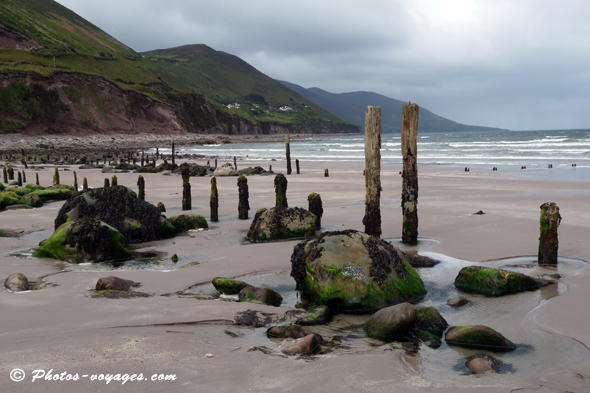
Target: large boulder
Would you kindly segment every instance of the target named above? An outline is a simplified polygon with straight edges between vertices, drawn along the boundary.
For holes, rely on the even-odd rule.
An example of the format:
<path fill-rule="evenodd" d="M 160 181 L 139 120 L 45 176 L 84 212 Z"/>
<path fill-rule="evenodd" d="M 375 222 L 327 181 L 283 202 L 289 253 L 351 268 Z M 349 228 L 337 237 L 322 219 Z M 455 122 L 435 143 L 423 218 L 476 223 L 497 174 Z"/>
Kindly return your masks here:
<path fill-rule="evenodd" d="M 90 218 L 83 218 L 76 221 L 67 222 L 58 227 L 50 238 L 40 242 L 39 247 L 32 255 L 36 257 L 60 259 L 69 262 L 78 262 L 87 261 L 98 262 L 116 260 L 122 260 L 130 258 L 133 254 L 126 248 L 127 242 L 125 237 L 113 227 L 103 222 Z"/>
<path fill-rule="evenodd" d="M 314 214 L 302 208 L 275 207 L 270 209 L 262 209 L 257 212 L 253 220 L 247 235 L 249 240 L 255 242 L 261 242 L 285 239 L 298 239 L 310 237 L 315 235 L 317 218 Z"/>
<path fill-rule="evenodd" d="M 443 333 L 445 329 L 449 326 L 447 322 L 436 308 L 432 307 L 425 307 L 427 308 L 422 308 L 417 311 L 417 316 L 416 327 L 417 329 L 429 332 L 440 337 Z"/>
<path fill-rule="evenodd" d="M 253 286 L 243 281 L 220 277 L 212 279 L 212 283 L 217 291 L 220 293 L 230 295 L 235 295 L 239 294 L 242 289 Z"/>
<path fill-rule="evenodd" d="M 232 164 L 228 163 L 225 164 L 216 168 L 214 172 L 214 176 L 218 177 L 221 176 L 239 176 L 239 172 L 234 168 Z"/>
<path fill-rule="evenodd" d="M 166 223 L 157 207 L 139 198 L 135 192 L 124 186 L 115 186 L 111 187 L 92 189 L 70 198 L 61 208 L 55 220 L 55 229 L 69 220 L 74 221 L 87 217 L 102 221 L 115 228 L 131 242 L 142 242 L 162 239 L 166 234 Z"/>
<path fill-rule="evenodd" d="M 493 296 L 499 296 L 518 292 L 538 289 L 547 283 L 524 274 L 505 270 L 480 266 L 469 266 L 461 269 L 455 280 L 455 286 L 460 289 L 468 291 L 481 293 Z"/>
<path fill-rule="evenodd" d="M 278 307 L 282 303 L 283 299 L 281 295 L 275 291 L 271 289 L 267 288 L 255 287 L 252 286 L 243 288 L 238 294 L 239 302 L 250 302 L 263 304 Z"/>
<path fill-rule="evenodd" d="M 510 351 L 516 349 L 516 345 L 506 338 L 500 333 L 489 327 L 481 325 L 470 325 L 468 326 L 455 326 L 448 329 L 445 335 L 445 341 L 450 345 L 480 348 L 492 348 L 498 350 L 503 350 Z"/>
<path fill-rule="evenodd" d="M 406 333 L 412 328 L 416 321 L 417 317 L 417 309 L 412 305 L 408 303 L 403 303 L 381 309 L 371 316 L 366 322 L 365 329 L 369 337 L 378 338 L 382 338 L 397 337 Z"/>
<path fill-rule="evenodd" d="M 423 282 L 417 273 L 410 265 L 401 251 L 385 241 L 358 231 L 348 230 L 337 232 L 325 232 L 317 238 L 304 241 L 295 246 L 291 259 L 292 268 L 291 275 L 296 280 L 296 289 L 301 292 L 301 297 L 312 305 L 327 305 L 334 311 L 368 311 L 418 299 L 426 294 Z"/>
<path fill-rule="evenodd" d="M 181 215 L 175 216 L 168 218 L 169 222 L 173 225 L 177 233 L 185 232 L 192 229 L 200 229 L 198 228 L 209 229 L 208 224 L 206 220 L 203 216 L 199 215 L 191 214 L 185 214 Z"/>
<path fill-rule="evenodd" d="M 26 276 L 21 273 L 12 273 L 5 279 L 4 286 L 11 291 L 15 292 L 28 291 L 29 289 L 29 282 Z"/>

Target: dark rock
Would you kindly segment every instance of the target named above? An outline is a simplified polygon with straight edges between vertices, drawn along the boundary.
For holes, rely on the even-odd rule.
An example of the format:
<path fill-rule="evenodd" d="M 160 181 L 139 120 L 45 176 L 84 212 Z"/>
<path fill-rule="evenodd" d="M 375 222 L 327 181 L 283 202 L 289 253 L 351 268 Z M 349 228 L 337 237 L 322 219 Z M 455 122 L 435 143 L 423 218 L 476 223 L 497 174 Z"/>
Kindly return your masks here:
<path fill-rule="evenodd" d="M 325 232 L 317 238 L 301 242 L 295 246 L 291 259 L 292 268 L 291 275 L 296 280 L 296 289 L 301 291 L 302 299 L 307 301 L 312 305 L 328 305 L 332 311 L 368 311 L 422 298 L 426 293 L 423 282 L 416 272 L 410 265 L 401 251 L 385 241 L 358 231 L 348 230 L 339 232 Z"/>
<path fill-rule="evenodd" d="M 442 343 L 441 339 L 437 336 L 433 334 L 428 331 L 423 330 L 419 330 L 416 332 L 416 336 L 420 339 L 419 340 L 429 347 L 435 349 L 439 348 L 442 344 Z"/>
<path fill-rule="evenodd" d="M 261 174 L 267 172 L 262 167 L 258 166 L 254 167 L 249 167 L 244 169 L 238 170 L 239 174 L 250 175 Z"/>
<path fill-rule="evenodd" d="M 305 313 L 299 315 L 296 320 L 296 323 L 300 325 L 313 325 L 326 323 L 330 317 L 330 309 L 325 305 L 320 306 L 316 306 L 312 307 L 305 311 Z"/>
<path fill-rule="evenodd" d="M 255 242 L 261 242 L 285 239 L 297 239 L 310 237 L 315 235 L 317 217 L 313 214 L 306 210 L 298 207 L 293 208 L 277 207 L 269 209 L 262 209 L 257 212 L 253 220 L 247 235 L 249 240 Z"/>
<path fill-rule="evenodd" d="M 453 307 L 460 307 L 466 305 L 470 301 L 462 297 L 456 297 L 458 298 L 449 299 L 446 304 Z"/>
<path fill-rule="evenodd" d="M 301 326 L 297 325 L 290 325 L 286 326 L 274 326 L 268 329 L 266 333 L 268 337 L 281 338 L 289 338 L 298 339 L 312 334 L 311 332 Z"/>
<path fill-rule="evenodd" d="M 238 312 L 234 318 L 235 324 L 240 325 L 249 326 L 259 328 L 257 327 L 262 327 L 272 323 L 280 322 L 280 318 L 275 314 L 271 313 L 267 313 L 253 310 L 247 310 L 242 312 Z"/>
<path fill-rule="evenodd" d="M 124 279 L 114 276 L 107 276 L 109 277 L 100 278 L 97 282 L 95 288 L 96 291 L 104 290 L 108 290 L 127 291 L 134 287 L 139 285 L 133 281 Z"/>
<path fill-rule="evenodd" d="M 184 215 L 174 216 L 169 218 L 168 220 L 175 228 L 177 233 L 185 232 L 191 229 L 200 229 L 198 228 L 209 229 L 208 224 L 206 220 L 203 216 L 192 214 L 182 214 Z"/>
<path fill-rule="evenodd" d="M 378 311 L 367 320 L 365 327 L 368 336 L 375 338 L 382 338 L 397 337 L 409 331 L 417 320 L 417 311 L 415 307 L 408 303 L 402 303 L 396 305 L 384 308 Z"/>
<path fill-rule="evenodd" d="M 282 303 L 283 299 L 281 295 L 272 289 L 266 288 L 254 287 L 250 286 L 242 289 L 238 294 L 239 302 L 251 302 L 264 304 L 273 306 L 278 307 Z"/>
<path fill-rule="evenodd" d="M 406 258 L 412 267 L 417 268 L 430 268 L 437 265 L 441 262 L 432 258 L 411 253 L 405 253 Z"/>
<path fill-rule="evenodd" d="M 212 280 L 212 283 L 217 291 L 223 294 L 234 295 L 238 294 L 243 289 L 252 286 L 245 282 L 238 280 L 231 279 L 227 278 L 217 277 Z"/>
<path fill-rule="evenodd" d="M 29 282 L 26 276 L 20 273 L 12 273 L 5 279 L 4 286 L 11 291 L 15 292 L 28 291 L 29 289 Z"/>
<path fill-rule="evenodd" d="M 307 354 L 307 355 L 315 353 L 321 349 L 320 345 L 321 341 L 318 335 L 312 334 L 296 340 L 291 343 L 286 343 L 287 346 L 281 350 L 282 353 L 288 355 L 294 355 Z"/>
<path fill-rule="evenodd" d="M 418 310 L 417 315 L 416 328 L 422 330 L 427 331 L 431 333 L 440 337 L 448 326 L 447 322 L 442 316 L 436 308 L 432 307 L 426 307 Z"/>
<path fill-rule="evenodd" d="M 196 164 L 189 164 L 189 170 L 190 176 L 194 177 L 198 176 L 201 177 L 206 175 L 207 173 L 207 167 Z"/>
<path fill-rule="evenodd" d="M 466 359 L 465 365 L 471 373 L 479 375 L 485 374 L 496 373 L 500 371 L 501 365 L 497 359 L 491 355 L 484 353 L 480 352 Z"/>
<path fill-rule="evenodd" d="M 495 330 L 489 327 L 481 325 L 471 325 L 469 326 L 457 326 L 449 328 L 445 335 L 445 341 L 450 345 L 454 345 L 470 347 L 493 348 L 497 350 L 503 350 L 510 351 L 516 349 L 516 345 Z"/>
<path fill-rule="evenodd" d="M 498 269 L 479 266 L 469 266 L 461 269 L 455 280 L 455 286 L 460 289 L 470 291 L 481 293 L 488 295 L 499 296 L 529 290 L 535 290 L 547 284 L 545 282 L 520 273 Z"/>

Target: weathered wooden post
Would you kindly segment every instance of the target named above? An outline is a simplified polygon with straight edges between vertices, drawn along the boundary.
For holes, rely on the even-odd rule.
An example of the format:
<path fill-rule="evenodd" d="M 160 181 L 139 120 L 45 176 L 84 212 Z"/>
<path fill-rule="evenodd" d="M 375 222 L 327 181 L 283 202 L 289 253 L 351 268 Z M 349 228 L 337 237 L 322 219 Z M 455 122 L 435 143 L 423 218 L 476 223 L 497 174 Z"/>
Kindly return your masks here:
<path fill-rule="evenodd" d="M 175 143 L 173 139 L 172 142 L 172 163 L 174 167 L 175 161 Z"/>
<path fill-rule="evenodd" d="M 166 212 L 166 210 L 165 206 L 162 202 L 158 202 L 157 207 L 160 212 Z"/>
<path fill-rule="evenodd" d="M 159 148 L 158 146 L 156 149 L 156 159 L 160 159 Z"/>
<path fill-rule="evenodd" d="M 26 176 L 26 174 L 24 170 L 23 169 L 22 174 L 23 180 L 22 178 L 23 183 L 27 183 Z"/>
<path fill-rule="evenodd" d="M 285 135 L 286 151 L 287 171 L 287 175 L 290 175 L 292 172 L 291 164 L 290 149 L 290 137 L 288 133 L 286 134 Z"/>
<path fill-rule="evenodd" d="M 324 171 L 324 177 L 329 177 L 329 171 L 327 167 Z"/>
<path fill-rule="evenodd" d="M 109 188 L 110 186 L 110 182 L 108 178 L 105 178 L 104 181 L 104 188 Z"/>
<path fill-rule="evenodd" d="M 38 186 L 40 185 L 39 180 L 39 175 L 40 174 L 36 173 L 36 185 Z"/>
<path fill-rule="evenodd" d="M 296 159 L 296 173 L 299 174 L 300 174 L 300 170 L 299 161 L 300 160 Z"/>
<path fill-rule="evenodd" d="M 139 199 L 144 200 L 145 200 L 145 181 L 142 175 L 141 174 L 138 178 L 137 184 L 138 186 L 138 195 Z"/>
<path fill-rule="evenodd" d="M 4 183 L 8 183 L 8 175 L 6 167 L 4 167 L 3 170 L 3 179 Z"/>
<path fill-rule="evenodd" d="M 233 157 L 234 163 L 234 167 L 236 171 L 237 169 L 237 165 L 236 156 Z"/>
<path fill-rule="evenodd" d="M 218 162 L 217 164 L 217 158 L 215 158 L 215 170 L 217 167 Z"/>
<path fill-rule="evenodd" d="M 182 210 L 191 210 L 192 208 L 191 192 L 190 179 L 190 170 L 189 165 L 185 162 L 180 166 L 183 183 L 183 191 L 182 206 Z"/>
<path fill-rule="evenodd" d="M 308 209 L 311 213 L 315 214 L 317 218 L 316 225 L 316 230 L 319 230 L 321 227 L 321 220 L 323 213 L 323 207 L 321 198 L 319 194 L 315 193 L 311 193 L 308 197 Z"/>
<path fill-rule="evenodd" d="M 276 196 L 276 207 L 283 207 L 287 208 L 288 206 L 286 194 L 288 181 L 284 175 L 279 173 L 276 176 L 274 180 L 274 184 Z"/>
<path fill-rule="evenodd" d="M 17 171 L 17 183 L 19 187 L 22 187 L 23 184 L 21 172 L 19 171 Z"/>
<path fill-rule="evenodd" d="M 53 181 L 53 186 L 60 185 L 60 179 L 58 169 L 58 167 L 56 165 Z"/>
<path fill-rule="evenodd" d="M 239 206 L 238 204 L 239 219 L 248 219 L 248 212 L 250 208 L 249 205 L 249 192 L 248 188 L 247 179 L 244 175 L 238 177 L 237 183 L 239 190 Z"/>
<path fill-rule="evenodd" d="M 561 219 L 558 206 L 554 203 L 547 202 L 540 206 L 541 210 L 540 223 L 540 232 L 538 256 L 538 264 L 557 264 L 558 250 L 559 243 L 557 229 L 560 223 Z"/>
<path fill-rule="evenodd" d="M 403 218 L 402 239 L 402 243 L 411 244 L 417 244 L 418 238 L 418 216 L 417 212 L 418 194 L 417 146 L 417 138 L 419 114 L 419 106 L 416 104 L 405 104 L 403 108 L 401 134 L 401 145 L 403 162 L 402 206 Z"/>
<path fill-rule="evenodd" d="M 14 180 L 14 169 L 11 167 L 9 167 L 8 170 L 8 179 L 10 180 Z"/>
<path fill-rule="evenodd" d="M 76 191 L 77 193 L 78 191 L 78 183 L 76 171 L 74 171 L 74 187 Z"/>
<path fill-rule="evenodd" d="M 145 155 L 143 150 L 142 149 L 141 158 L 141 167 L 144 167 Z"/>
<path fill-rule="evenodd" d="M 211 180 L 211 185 L 210 208 L 210 221 L 215 222 L 219 221 L 218 220 L 218 209 L 219 205 L 218 200 L 218 195 L 217 182 L 215 176 L 213 176 Z"/>
<path fill-rule="evenodd" d="M 366 196 L 365 209 L 365 214 L 362 222 L 365 227 L 365 233 L 375 236 L 379 238 L 382 232 L 381 225 L 380 202 L 381 185 L 380 176 L 380 169 L 381 127 L 381 107 L 368 106 L 366 110 L 365 129 L 365 160 L 366 164 L 365 175 Z"/>
<path fill-rule="evenodd" d="M 88 182 L 86 177 L 84 177 L 83 182 L 83 190 L 85 193 L 88 189 Z"/>
<path fill-rule="evenodd" d="M 112 178 L 111 184 L 113 187 L 118 185 L 118 180 L 116 175 L 113 175 Z"/>

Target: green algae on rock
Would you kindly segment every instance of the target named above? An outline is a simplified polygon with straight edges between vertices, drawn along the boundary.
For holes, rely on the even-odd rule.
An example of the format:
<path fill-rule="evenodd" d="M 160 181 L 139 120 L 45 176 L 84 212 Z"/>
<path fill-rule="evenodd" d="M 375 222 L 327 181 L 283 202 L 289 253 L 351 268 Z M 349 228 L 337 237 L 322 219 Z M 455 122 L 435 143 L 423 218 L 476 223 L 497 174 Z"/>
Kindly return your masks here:
<path fill-rule="evenodd" d="M 220 277 L 212 279 L 212 283 L 217 291 L 223 294 L 232 295 L 237 295 L 243 289 L 247 287 L 253 286 L 243 281 Z"/>
<path fill-rule="evenodd" d="M 192 214 L 185 214 L 181 215 L 175 216 L 169 218 L 168 220 L 175 228 L 177 233 L 185 232 L 191 229 L 200 229 L 198 228 L 208 229 L 209 228 L 208 224 L 206 220 L 203 216 Z"/>
<path fill-rule="evenodd" d="M 291 275 L 296 280 L 296 289 L 301 291 L 301 297 L 312 305 L 327 305 L 334 311 L 368 311 L 422 298 L 426 293 L 423 282 L 417 273 L 410 265 L 401 251 L 385 241 L 358 231 L 349 230 L 336 232 L 325 232 L 316 238 L 304 241 L 295 246 L 291 259 L 292 268 Z"/>
<path fill-rule="evenodd" d="M 365 330 L 369 337 L 378 338 L 384 338 L 397 337 L 409 331 L 415 323 L 417 318 L 417 311 L 415 307 L 408 303 L 402 303 L 396 305 L 380 309 L 368 319 L 365 326 Z"/>
<path fill-rule="evenodd" d="M 525 291 L 538 289 L 547 284 L 545 282 L 520 273 L 493 268 L 472 265 L 461 269 L 455 280 L 455 286 L 460 289 L 484 294 L 494 296 L 498 296 Z"/>
<path fill-rule="evenodd" d="M 445 340 L 449 345 L 453 345 L 469 347 L 494 348 L 493 349 L 510 351 L 516 349 L 516 345 L 495 330 L 489 327 L 481 325 L 470 325 L 466 326 L 455 326 L 448 329 L 445 335 Z"/>
<path fill-rule="evenodd" d="M 425 308 L 418 309 L 417 313 L 416 328 L 423 331 L 426 331 L 437 336 L 441 337 L 444 331 L 448 326 L 447 322 L 436 308 L 432 307 L 427 307 Z"/>
<path fill-rule="evenodd" d="M 250 286 L 242 289 L 238 294 L 239 300 L 241 302 L 249 302 L 262 304 L 269 305 L 277 307 L 282 303 L 283 299 L 281 295 L 275 291 L 271 289 L 267 288 L 263 288 Z"/>
<path fill-rule="evenodd" d="M 315 235 L 317 218 L 313 213 L 301 208 L 274 207 L 270 209 L 262 209 L 258 210 L 253 220 L 247 235 L 248 240 L 255 242 L 262 242 L 287 239 L 298 239 L 307 238 Z"/>

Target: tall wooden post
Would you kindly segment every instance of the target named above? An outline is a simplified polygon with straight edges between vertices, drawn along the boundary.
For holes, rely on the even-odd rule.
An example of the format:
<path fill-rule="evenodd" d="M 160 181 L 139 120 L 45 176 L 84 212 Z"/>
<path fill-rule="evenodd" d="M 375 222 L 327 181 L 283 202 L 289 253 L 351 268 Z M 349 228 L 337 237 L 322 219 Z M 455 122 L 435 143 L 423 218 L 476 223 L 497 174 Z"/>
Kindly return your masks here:
<path fill-rule="evenodd" d="M 210 221 L 215 222 L 219 221 L 218 220 L 218 209 L 219 205 L 218 200 L 218 195 L 217 182 L 215 176 L 213 176 L 211 180 L 211 186 L 210 209 Z"/>
<path fill-rule="evenodd" d="M 172 163 L 174 167 L 175 161 L 175 143 L 173 139 L 172 144 Z"/>
<path fill-rule="evenodd" d="M 112 178 L 111 182 L 111 186 L 113 186 L 113 187 L 118 185 L 118 180 L 116 175 L 113 175 Z"/>
<path fill-rule="evenodd" d="M 8 170 L 8 179 L 10 180 L 14 180 L 14 169 L 11 167 L 9 167 Z M 57 168 L 56 169 L 57 171 Z"/>
<path fill-rule="evenodd" d="M 547 202 L 541 205 L 540 228 L 540 232 L 538 256 L 538 264 L 557 264 L 558 248 L 559 244 L 558 239 L 557 229 L 560 223 L 561 219 L 558 206 L 554 203 Z"/>
<path fill-rule="evenodd" d="M 76 191 L 77 193 L 78 191 L 78 183 L 76 171 L 74 171 L 74 187 Z"/>
<path fill-rule="evenodd" d="M 300 170 L 299 161 L 300 160 L 296 159 L 296 173 L 299 174 L 300 174 Z"/>
<path fill-rule="evenodd" d="M 248 212 L 250 208 L 249 205 L 249 192 L 248 188 L 247 179 L 244 175 L 238 177 L 237 183 L 239 190 L 239 206 L 238 204 L 239 219 L 248 219 Z"/>
<path fill-rule="evenodd" d="M 38 186 L 40 185 L 39 180 L 39 175 L 40 174 L 36 173 L 36 185 Z"/>
<path fill-rule="evenodd" d="M 191 192 L 190 179 L 190 169 L 188 163 L 183 163 L 181 166 L 181 173 L 183 181 L 183 191 L 182 206 L 182 210 L 191 210 L 192 208 Z"/>
<path fill-rule="evenodd" d="M 4 183 L 8 183 L 8 175 L 6 167 L 4 167 L 3 170 L 3 179 Z"/>
<path fill-rule="evenodd" d="M 109 188 L 110 186 L 110 182 L 108 178 L 105 178 L 104 181 L 104 188 Z"/>
<path fill-rule="evenodd" d="M 365 128 L 365 159 L 366 163 L 365 176 L 366 195 L 365 212 L 363 223 L 365 226 L 365 233 L 378 237 L 380 237 L 382 232 L 381 225 L 380 202 L 381 185 L 380 176 L 380 169 L 381 127 L 381 107 L 368 106 L 366 111 Z"/>
<path fill-rule="evenodd" d="M 288 206 L 286 194 L 287 188 L 287 180 L 284 175 L 279 173 L 275 176 L 274 182 L 276 197 L 276 207 L 283 207 L 287 208 Z"/>
<path fill-rule="evenodd" d="M 86 177 L 84 177 L 83 180 L 83 190 L 84 192 L 88 190 L 88 182 Z"/>
<path fill-rule="evenodd" d="M 419 106 L 416 104 L 405 104 L 403 108 L 401 134 L 401 145 L 403 162 L 402 208 L 403 216 L 402 243 L 411 244 L 417 244 L 418 238 L 418 216 L 417 212 L 418 194 L 417 146 L 417 138 L 419 114 Z"/>
<path fill-rule="evenodd" d="M 321 227 L 321 220 L 323 213 L 323 208 L 322 201 L 320 195 L 316 193 L 313 193 L 308 195 L 308 210 L 312 213 L 317 216 L 316 226 L 316 230 L 319 230 Z"/>
<path fill-rule="evenodd" d="M 23 183 L 27 183 L 26 174 L 24 170 L 23 169 L 22 174 L 23 180 L 22 178 Z"/>
<path fill-rule="evenodd" d="M 59 185 L 60 185 L 60 179 L 57 165 L 55 168 L 53 183 L 54 186 Z"/>
<path fill-rule="evenodd" d="M 236 171 L 237 169 L 237 165 L 236 156 L 233 157 L 234 163 L 234 167 Z"/>
<path fill-rule="evenodd" d="M 19 171 L 17 171 L 17 185 L 20 187 L 22 187 L 23 184 L 21 172 Z"/>
<path fill-rule="evenodd" d="M 286 150 L 287 171 L 287 175 L 290 175 L 292 172 L 291 164 L 290 149 L 290 139 L 289 134 L 285 134 Z"/>

